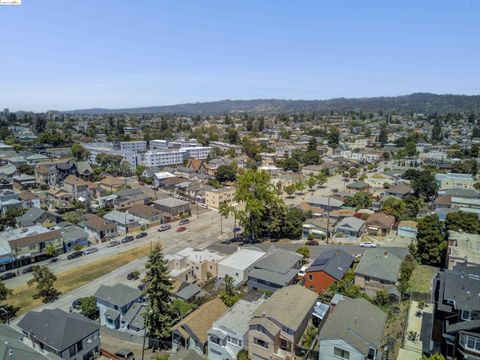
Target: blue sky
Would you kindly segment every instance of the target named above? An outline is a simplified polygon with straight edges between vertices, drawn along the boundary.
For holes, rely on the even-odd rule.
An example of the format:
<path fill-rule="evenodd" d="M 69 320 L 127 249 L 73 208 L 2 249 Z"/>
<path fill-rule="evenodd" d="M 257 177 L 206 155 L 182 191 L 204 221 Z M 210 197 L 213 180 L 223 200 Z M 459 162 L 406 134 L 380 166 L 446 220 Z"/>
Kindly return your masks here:
<path fill-rule="evenodd" d="M 348 0 L 243 0 L 239 1 L 229 0 L 24 0 L 21 7 L 0 6 L 0 108 L 42 111 L 50 109 L 66 110 L 93 107 L 111 108 L 161 105 L 212 100 L 266 98 L 321 99 L 340 97 L 392 96 L 421 91 L 439 93 L 480 94 L 480 0 L 398 0 L 392 1 Z"/>

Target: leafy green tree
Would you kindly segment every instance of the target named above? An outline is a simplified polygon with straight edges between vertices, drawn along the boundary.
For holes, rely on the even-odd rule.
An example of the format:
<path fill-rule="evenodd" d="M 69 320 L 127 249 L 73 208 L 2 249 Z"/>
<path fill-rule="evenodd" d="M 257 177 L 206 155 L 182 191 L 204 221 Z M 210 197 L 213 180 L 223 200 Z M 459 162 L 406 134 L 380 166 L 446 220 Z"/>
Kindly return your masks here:
<path fill-rule="evenodd" d="M 89 296 L 80 299 L 80 311 L 82 315 L 90 319 L 95 320 L 97 316 L 98 311 L 96 301 L 96 297 L 94 296 Z"/>
<path fill-rule="evenodd" d="M 420 263 L 429 265 L 438 266 L 442 263 L 442 259 L 447 246 L 445 238 L 442 232 L 443 230 L 443 225 L 436 214 L 428 215 L 418 221 L 417 228 L 417 234 L 416 243 L 410 246 L 410 251 Z"/>
<path fill-rule="evenodd" d="M 264 128 L 264 119 L 262 116 L 258 118 L 257 123 L 257 130 L 260 132 L 262 132 Z"/>
<path fill-rule="evenodd" d="M 301 237 L 302 233 L 302 223 L 306 220 L 307 216 L 305 212 L 298 208 L 292 207 L 294 208 L 288 208 L 285 216 L 285 220 L 282 228 L 283 236 L 292 239 L 297 239 Z"/>
<path fill-rule="evenodd" d="M 251 359 L 248 354 L 248 351 L 244 349 L 243 349 L 239 351 L 237 355 L 237 360 L 251 360 Z"/>
<path fill-rule="evenodd" d="M 382 127 L 381 125 L 380 132 L 378 138 L 378 142 L 380 142 L 382 146 L 388 142 L 388 136 L 387 127 L 385 123 Z"/>
<path fill-rule="evenodd" d="M 244 208 L 238 211 L 238 215 L 240 222 L 246 233 L 254 239 L 256 239 L 261 229 L 263 217 L 266 211 L 266 205 L 278 203 L 283 204 L 274 187 L 271 183 L 269 174 L 264 171 L 258 171 L 251 169 L 244 172 L 238 178 L 235 196 L 235 201 L 244 204 Z"/>
<path fill-rule="evenodd" d="M 289 197 L 293 195 L 295 193 L 296 189 L 295 184 L 291 184 L 287 186 L 284 189 L 284 190 L 287 194 Z"/>
<path fill-rule="evenodd" d="M 340 143 L 340 134 L 338 128 L 332 127 L 329 131 L 327 137 L 328 145 L 334 149 L 338 147 Z"/>
<path fill-rule="evenodd" d="M 377 290 L 375 298 L 372 301 L 373 304 L 382 307 L 388 305 L 388 295 L 386 290 L 383 289 L 378 291 Z"/>
<path fill-rule="evenodd" d="M 398 221 L 403 220 L 407 218 L 407 210 L 405 202 L 403 200 L 393 197 L 388 197 L 383 203 L 381 208 L 384 213 L 394 216 L 397 222 Z"/>
<path fill-rule="evenodd" d="M 240 137 L 237 130 L 234 128 L 229 128 L 226 130 L 226 134 L 225 139 L 228 143 L 233 144 L 239 144 L 240 142 Z"/>
<path fill-rule="evenodd" d="M 36 285 L 37 293 L 33 295 L 33 299 L 42 298 L 43 302 L 46 303 L 51 302 L 58 298 L 59 292 L 55 289 L 54 284 L 57 278 L 49 268 L 45 266 L 35 266 L 33 270 L 33 278 L 27 282 L 28 286 Z"/>
<path fill-rule="evenodd" d="M 4 282 L 0 280 L 0 303 L 4 302 L 11 296 L 12 292 L 12 290 L 6 287 Z"/>
<path fill-rule="evenodd" d="M 309 257 L 310 255 L 310 250 L 308 246 L 303 246 L 299 248 L 298 248 L 296 252 L 301 255 L 303 256 L 304 263 Z"/>
<path fill-rule="evenodd" d="M 368 194 L 364 192 L 357 192 L 353 197 L 349 198 L 345 201 L 345 205 L 349 207 L 353 207 L 359 209 L 363 209 L 367 208 L 367 209 L 371 206 L 372 202 L 372 201 Z"/>
<path fill-rule="evenodd" d="M 436 354 L 428 355 L 430 356 L 424 355 L 422 356 L 422 360 L 445 360 L 445 357 L 442 355 L 438 353 L 434 353 Z"/>
<path fill-rule="evenodd" d="M 46 255 L 50 257 L 55 257 L 53 256 L 57 255 L 57 251 L 54 245 L 52 244 L 50 244 L 46 249 L 45 254 L 46 252 Z"/>
<path fill-rule="evenodd" d="M 480 223 L 477 215 L 473 213 L 469 213 L 461 211 L 453 212 L 447 214 L 445 222 L 446 231 L 462 231 L 468 233 L 472 233 L 474 234 L 480 232 Z"/>
<path fill-rule="evenodd" d="M 310 189 L 310 191 L 312 191 L 313 193 L 314 188 L 317 183 L 317 179 L 313 176 L 310 176 L 307 180 L 307 184 Z"/>
<path fill-rule="evenodd" d="M 157 338 L 166 338 L 170 336 L 172 322 L 171 295 L 172 283 L 169 275 L 168 264 L 164 257 L 162 248 L 160 244 L 155 244 L 150 253 L 145 266 L 147 270 L 145 278 L 145 286 L 146 284 L 145 294 L 149 300 L 145 317 L 147 327 L 146 331 L 149 336 Z"/>
<path fill-rule="evenodd" d="M 429 199 L 437 195 L 437 186 L 435 181 L 435 177 L 429 170 L 421 171 L 413 169 L 410 169 L 405 172 L 404 177 L 405 179 L 410 180 L 416 196 L 418 197 L 420 196 Z"/>
<path fill-rule="evenodd" d="M 141 164 L 137 165 L 137 166 L 135 170 L 135 174 L 139 180 L 142 176 L 142 175 L 146 168 L 146 166 L 142 164 Z"/>
<path fill-rule="evenodd" d="M 305 190 L 306 186 L 304 182 L 303 181 L 299 181 L 295 183 L 295 186 L 296 190 L 300 192 L 301 194 Z"/>
<path fill-rule="evenodd" d="M 409 253 L 402 262 L 400 269 L 400 274 L 399 285 L 398 287 L 401 292 L 404 293 L 407 291 L 409 285 L 409 281 L 412 274 L 417 265 L 415 259 Z"/>
<path fill-rule="evenodd" d="M 422 199 L 419 198 L 413 195 L 409 195 L 404 198 L 405 206 L 406 206 L 407 216 L 412 219 L 415 219 L 421 209 L 423 209 L 425 205 Z"/>
<path fill-rule="evenodd" d="M 77 160 L 86 160 L 90 156 L 90 152 L 81 145 L 77 143 L 76 143 L 72 145 L 71 150 L 72 156 Z"/>
<path fill-rule="evenodd" d="M 236 179 L 237 167 L 234 163 L 230 165 L 224 165 L 220 166 L 217 170 L 216 177 L 217 180 L 222 183 L 228 181 L 235 181 Z"/>
<path fill-rule="evenodd" d="M 33 166 L 26 164 L 22 164 L 18 166 L 17 167 L 17 171 L 22 174 L 24 174 L 31 175 L 31 176 L 35 175 L 35 170 Z"/>
<path fill-rule="evenodd" d="M 300 166 L 301 166 L 300 162 L 293 158 L 288 158 L 283 160 L 279 163 L 282 168 L 284 171 L 288 171 L 299 172 L 300 170 Z"/>
<path fill-rule="evenodd" d="M 317 182 L 319 186 L 323 186 L 323 184 L 327 182 L 327 174 L 326 176 L 325 172 L 319 172 L 316 177 L 317 178 Z"/>
<path fill-rule="evenodd" d="M 219 298 L 224 302 L 226 306 L 230 307 L 234 305 L 236 301 L 240 298 L 240 296 L 235 289 L 233 276 L 232 277 L 227 274 L 224 278 L 223 280 L 224 284 L 224 289 L 221 290 L 219 294 Z"/>
<path fill-rule="evenodd" d="M 302 157 L 302 163 L 305 165 L 316 165 L 320 163 L 320 158 L 319 154 L 317 150 L 312 150 L 304 153 Z"/>

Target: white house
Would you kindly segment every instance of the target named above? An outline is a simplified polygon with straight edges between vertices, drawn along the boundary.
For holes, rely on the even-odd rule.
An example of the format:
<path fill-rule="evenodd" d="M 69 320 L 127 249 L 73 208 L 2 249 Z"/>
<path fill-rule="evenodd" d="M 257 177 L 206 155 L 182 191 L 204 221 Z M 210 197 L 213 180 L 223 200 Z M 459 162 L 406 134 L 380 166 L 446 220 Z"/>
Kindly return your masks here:
<path fill-rule="evenodd" d="M 239 351 L 243 349 L 248 349 L 248 337 L 249 323 L 256 309 L 265 301 L 264 296 L 251 298 L 247 296 L 236 302 L 232 308 L 221 317 L 213 323 L 212 327 L 208 332 L 208 360 L 235 360 Z"/>
<path fill-rule="evenodd" d="M 231 276 L 234 280 L 234 285 L 236 286 L 242 283 L 248 279 L 248 274 L 253 267 L 256 261 L 265 255 L 265 252 L 259 249 L 253 248 L 243 248 L 238 251 L 230 255 L 218 263 L 218 273 L 217 278 L 222 279 L 227 275 Z"/>

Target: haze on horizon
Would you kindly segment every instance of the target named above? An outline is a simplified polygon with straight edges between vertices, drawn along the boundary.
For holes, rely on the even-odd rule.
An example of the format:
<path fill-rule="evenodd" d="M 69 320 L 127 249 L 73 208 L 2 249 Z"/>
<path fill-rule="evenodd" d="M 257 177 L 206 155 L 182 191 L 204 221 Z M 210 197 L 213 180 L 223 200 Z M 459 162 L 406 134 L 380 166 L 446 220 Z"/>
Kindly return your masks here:
<path fill-rule="evenodd" d="M 218 0 L 160 1 L 151 0 L 142 2 L 106 0 L 100 1 L 23 0 L 22 6 L 12 7 L 0 6 L 0 29 L 2 36 L 0 59 L 0 109 L 41 111 L 92 108 L 126 108 L 233 99 L 277 98 L 288 99 L 325 99 L 339 97 L 395 96 L 418 92 L 465 94 L 479 94 L 480 64 L 480 0 L 400 2 L 342 0 L 329 2 L 311 0 L 300 3 L 280 0 L 228 2 Z"/>

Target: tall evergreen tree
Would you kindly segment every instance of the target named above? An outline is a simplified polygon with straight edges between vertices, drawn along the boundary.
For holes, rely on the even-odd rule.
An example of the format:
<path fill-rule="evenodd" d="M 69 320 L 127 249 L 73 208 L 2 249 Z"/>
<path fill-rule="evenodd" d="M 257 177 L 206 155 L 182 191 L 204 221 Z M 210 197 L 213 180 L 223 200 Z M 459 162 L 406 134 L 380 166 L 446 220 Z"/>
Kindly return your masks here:
<path fill-rule="evenodd" d="M 170 336 L 172 321 L 171 294 L 172 283 L 168 273 L 168 266 L 163 254 L 162 248 L 160 244 L 156 244 L 153 248 L 149 255 L 146 265 L 147 272 L 145 278 L 146 289 L 145 294 L 148 298 L 148 308 L 145 315 L 146 319 L 147 334 L 152 337 L 163 339 Z"/>

